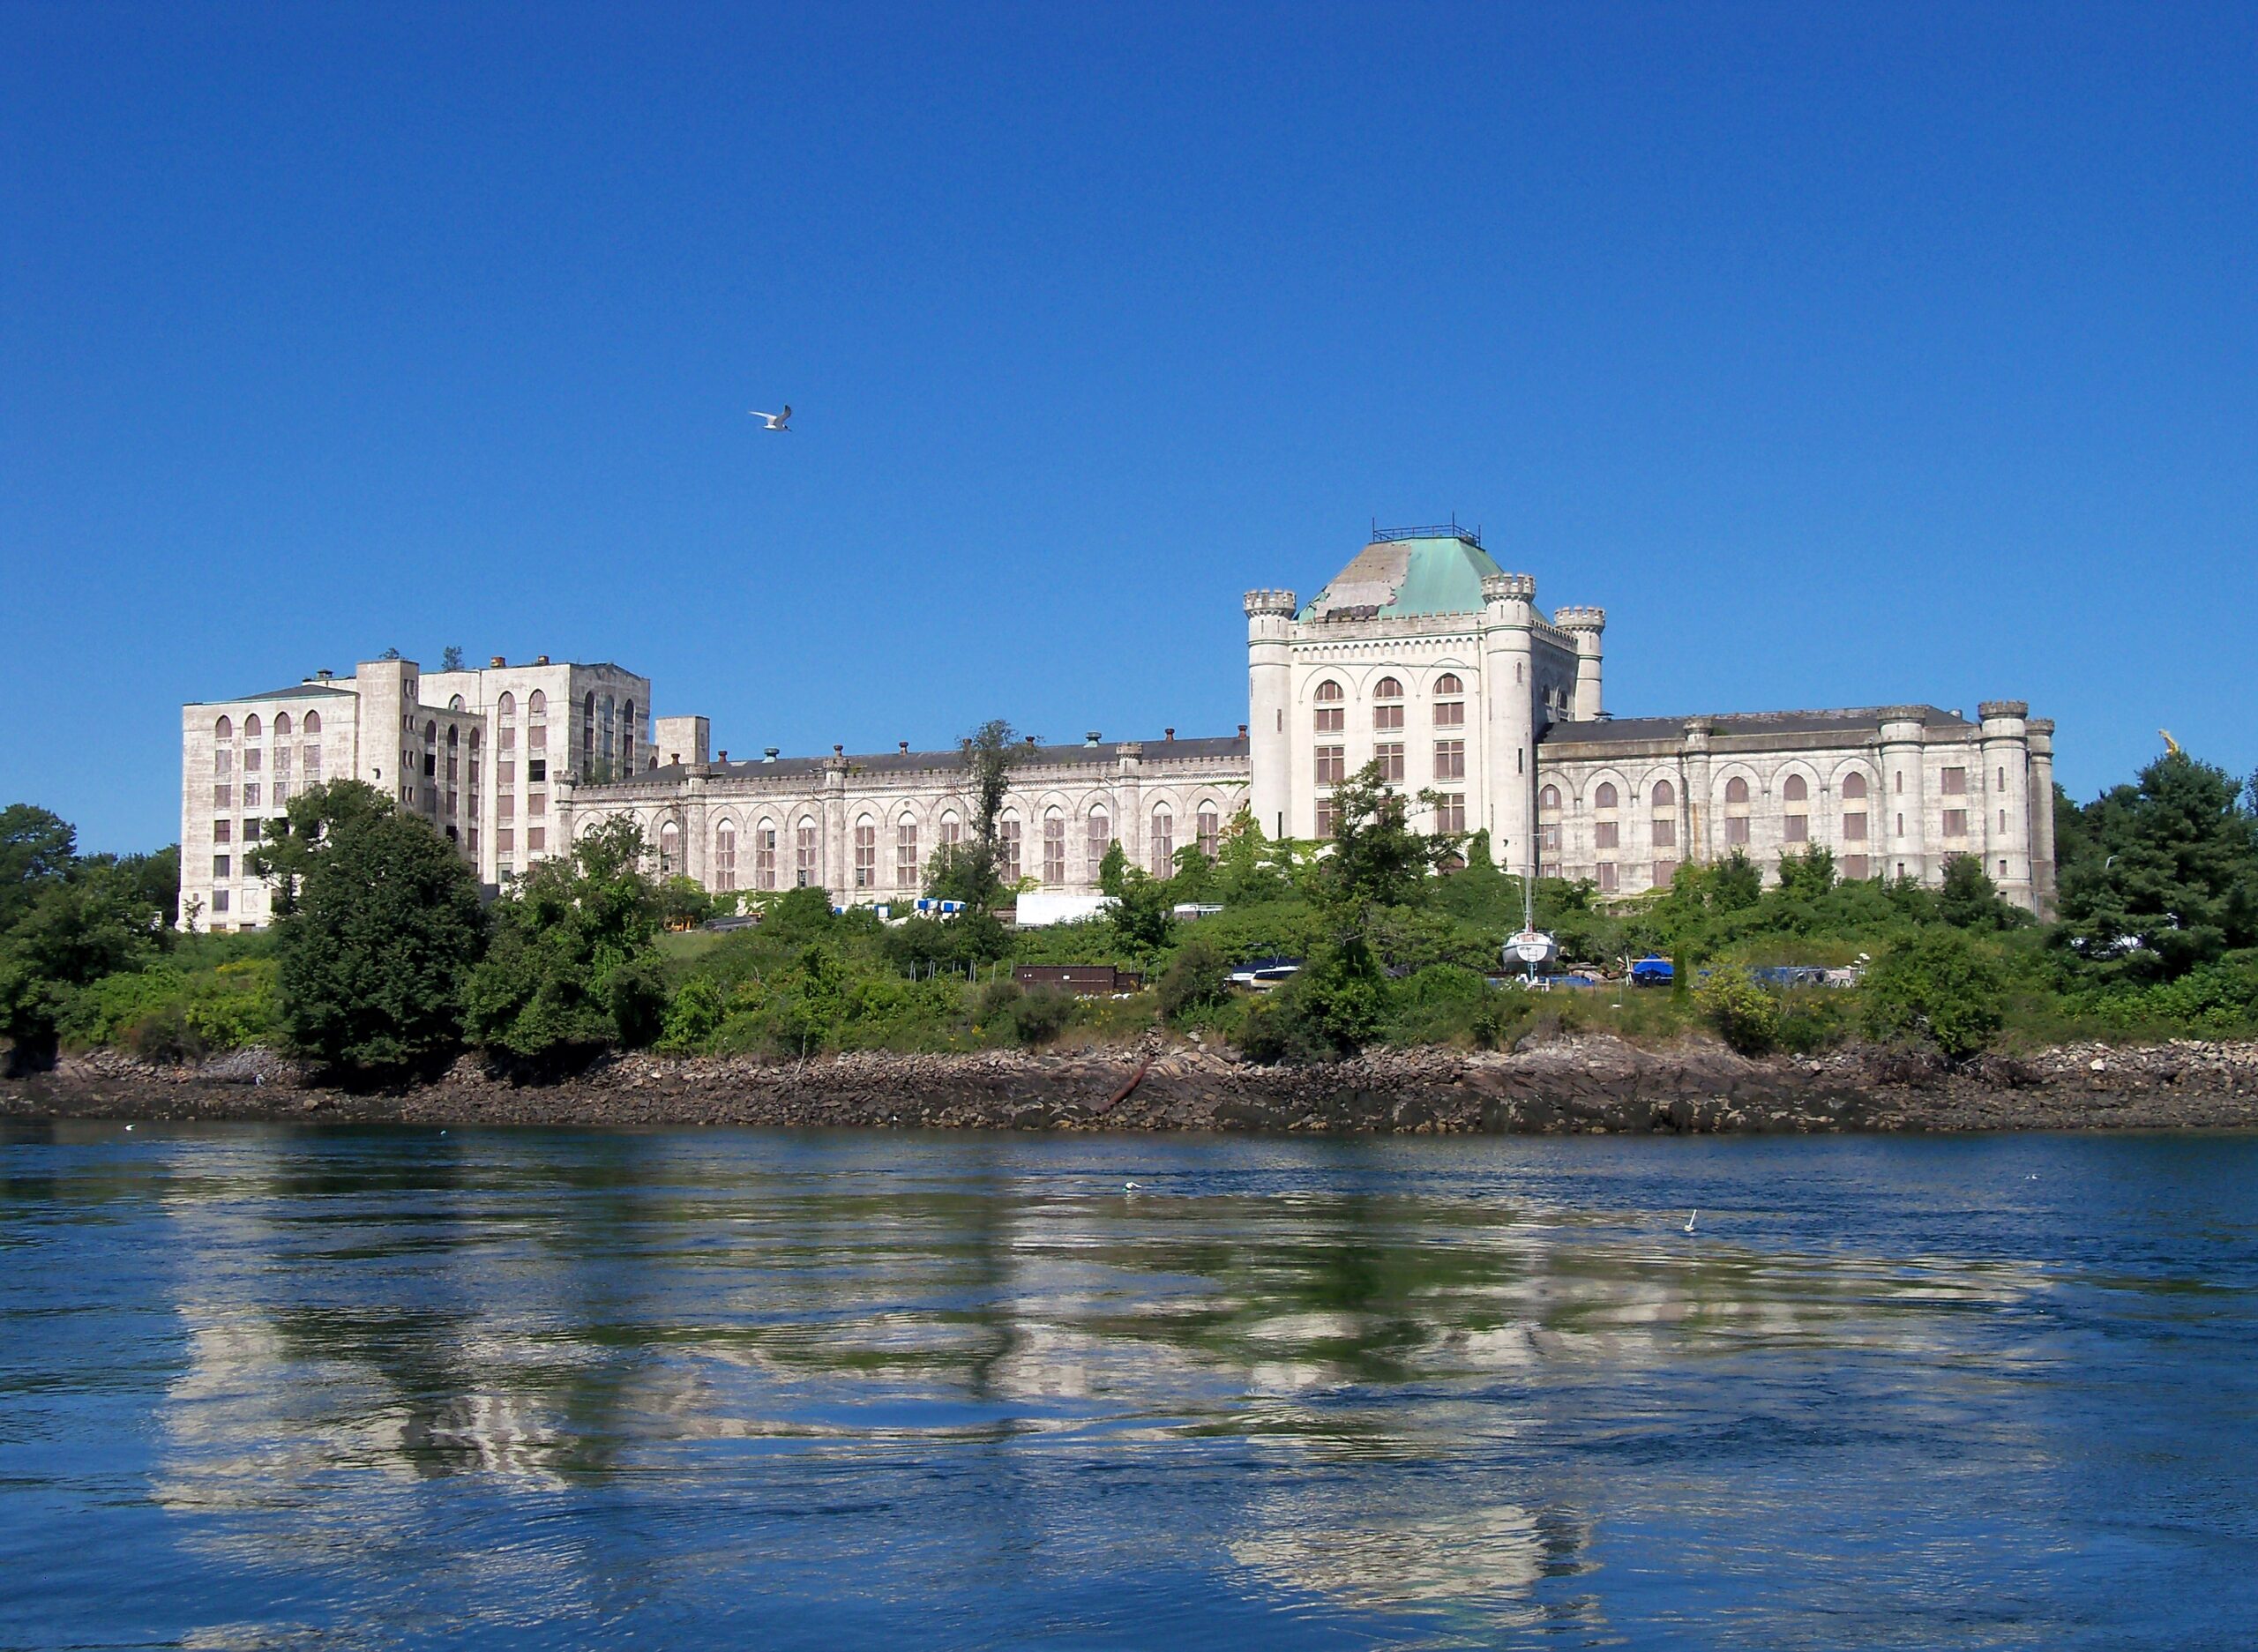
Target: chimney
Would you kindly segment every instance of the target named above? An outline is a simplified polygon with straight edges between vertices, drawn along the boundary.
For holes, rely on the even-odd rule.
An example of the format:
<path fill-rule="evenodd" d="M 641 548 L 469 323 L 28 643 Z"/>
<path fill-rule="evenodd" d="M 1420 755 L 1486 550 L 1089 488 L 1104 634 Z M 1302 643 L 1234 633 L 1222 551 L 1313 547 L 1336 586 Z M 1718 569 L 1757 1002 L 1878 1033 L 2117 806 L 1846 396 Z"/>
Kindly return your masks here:
<path fill-rule="evenodd" d="M 729 759 L 727 749 L 722 749 L 718 754 L 718 759 L 721 764 L 726 765 Z"/>
<path fill-rule="evenodd" d="M 1090 730 L 1086 733 L 1086 746 L 1092 748 L 1097 748 L 1102 744 L 1102 735 L 1100 730 Z"/>
<path fill-rule="evenodd" d="M 765 749 L 763 759 L 765 763 L 774 764 L 778 759 L 780 753 L 780 748 L 771 747 Z"/>
<path fill-rule="evenodd" d="M 909 744 L 906 739 L 898 743 L 900 754 L 906 757 L 909 751 Z"/>
<path fill-rule="evenodd" d="M 835 743 L 834 748 L 834 757 L 843 757 L 843 744 Z"/>
<path fill-rule="evenodd" d="M 324 668 L 318 669 L 316 675 L 318 681 L 326 683 L 333 680 L 333 674 L 331 669 Z"/>
<path fill-rule="evenodd" d="M 1237 737 L 1243 739 L 1248 737 L 1249 725 L 1243 722 L 1237 725 Z"/>
<path fill-rule="evenodd" d="M 1025 736 L 1025 744 L 1029 750 L 1036 749 L 1037 743 L 1036 736 L 1030 734 Z"/>
<path fill-rule="evenodd" d="M 1164 740 L 1172 744 L 1176 736 L 1176 731 L 1174 728 L 1170 727 L 1164 729 Z"/>
<path fill-rule="evenodd" d="M 544 654 L 537 656 L 533 663 L 536 666 L 548 666 L 550 662 L 550 656 Z"/>
<path fill-rule="evenodd" d="M 497 654 L 490 658 L 490 669 L 506 669 L 506 657 Z"/>

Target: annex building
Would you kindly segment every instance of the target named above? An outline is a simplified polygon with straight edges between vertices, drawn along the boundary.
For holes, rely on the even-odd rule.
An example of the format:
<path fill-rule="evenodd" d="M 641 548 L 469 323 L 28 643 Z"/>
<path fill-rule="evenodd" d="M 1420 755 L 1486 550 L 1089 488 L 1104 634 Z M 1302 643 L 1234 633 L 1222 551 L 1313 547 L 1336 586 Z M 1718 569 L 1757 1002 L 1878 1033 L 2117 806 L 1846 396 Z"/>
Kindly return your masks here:
<path fill-rule="evenodd" d="M 1604 704 L 1602 610 L 1538 607 L 1534 577 L 1500 569 L 1472 532 L 1454 526 L 1379 532 L 1306 604 L 1283 588 L 1247 593 L 1249 716 L 1233 735 L 1028 746 L 1016 764 L 1001 826 L 1006 874 L 1065 892 L 1093 891 L 1106 849 L 1118 840 L 1133 863 L 1164 872 L 1186 844 L 1210 852 L 1242 806 L 1273 836 L 1329 835 L 1333 788 L 1374 760 L 1392 783 L 1439 797 L 1423 822 L 1445 832 L 1486 830 L 1507 870 L 1592 880 L 1604 895 L 1666 887 L 1680 865 L 1744 851 L 1768 869 L 1784 854 L 1825 846 L 1844 876 L 1939 879 L 1949 857 L 1976 855 L 2008 900 L 2041 909 L 2053 894 L 2052 725 L 2015 699 L 1983 702 L 1974 721 L 1933 705 L 1614 718 Z M 637 819 L 665 871 L 721 892 L 821 886 L 841 902 L 898 901 L 918 894 L 931 855 L 968 830 L 969 766 L 960 749 L 729 759 L 700 715 L 653 718 L 650 682 L 612 665 L 552 664 L 545 656 L 527 666 L 423 672 L 411 661 L 379 661 L 262 694 L 183 707 L 183 924 L 256 928 L 266 920 L 264 893 L 242 867 L 242 849 L 297 788 L 346 774 L 369 781 L 449 836 L 485 881 L 500 885 L 606 818 Z"/>

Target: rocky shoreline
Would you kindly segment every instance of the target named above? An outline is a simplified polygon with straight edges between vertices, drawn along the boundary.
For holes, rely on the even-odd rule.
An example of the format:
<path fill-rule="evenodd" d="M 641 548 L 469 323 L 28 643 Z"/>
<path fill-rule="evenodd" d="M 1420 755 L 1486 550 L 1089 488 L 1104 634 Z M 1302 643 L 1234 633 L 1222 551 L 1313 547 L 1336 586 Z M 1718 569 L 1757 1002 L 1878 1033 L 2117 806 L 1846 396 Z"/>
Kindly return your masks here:
<path fill-rule="evenodd" d="M 1059 1053 L 850 1054 L 805 1062 L 619 1055 L 560 1083 L 519 1084 L 467 1057 L 436 1081 L 368 1093 L 328 1087 L 291 1061 L 254 1050 L 184 1067 L 158 1066 L 112 1051 L 68 1057 L 49 1072 L 0 1082 L 0 1119 L 215 1119 L 462 1125 L 676 1126 L 719 1125 L 820 1127 L 1389 1133 L 1656 1133 L 2258 1128 L 2258 1043 L 2185 1041 L 2142 1047 L 2069 1045 L 2022 1059 L 1988 1058 L 1963 1068 L 1866 1046 L 1811 1058 L 1745 1059 L 1708 1041 L 1650 1051 L 1608 1037 L 1560 1038 L 1510 1053 L 1387 1050 L 1317 1068 L 1263 1067 L 1195 1043 L 1153 1039 L 1133 1047 Z"/>

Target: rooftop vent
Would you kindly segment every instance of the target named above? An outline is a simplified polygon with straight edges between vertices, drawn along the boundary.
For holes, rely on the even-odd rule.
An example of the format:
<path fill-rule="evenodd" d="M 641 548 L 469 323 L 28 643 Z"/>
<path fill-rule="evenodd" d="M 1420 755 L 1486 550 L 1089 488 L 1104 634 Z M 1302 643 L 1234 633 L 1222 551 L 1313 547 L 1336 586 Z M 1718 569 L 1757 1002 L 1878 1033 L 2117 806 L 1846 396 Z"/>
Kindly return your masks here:
<path fill-rule="evenodd" d="M 327 668 L 318 669 L 316 674 L 317 680 L 322 682 L 328 682 L 333 680 L 333 673 L 332 669 Z"/>
<path fill-rule="evenodd" d="M 1164 729 L 1164 740 L 1172 743 L 1176 736 L 1176 730 L 1172 726 Z"/>
<path fill-rule="evenodd" d="M 548 666 L 550 662 L 550 657 L 544 654 L 536 656 L 533 663 L 536 666 Z"/>
<path fill-rule="evenodd" d="M 1096 748 L 1101 744 L 1102 739 L 1101 730 L 1090 730 L 1086 733 L 1085 741 L 1087 747 Z"/>
<path fill-rule="evenodd" d="M 728 749 L 721 749 L 718 754 L 718 760 L 722 764 L 726 764 L 729 759 Z"/>
<path fill-rule="evenodd" d="M 1035 750 L 1037 744 L 1037 739 L 1035 735 L 1030 734 L 1025 736 L 1025 744 L 1029 750 Z"/>
<path fill-rule="evenodd" d="M 899 753 L 903 756 L 908 755 L 910 747 L 907 739 L 898 742 Z"/>
<path fill-rule="evenodd" d="M 1249 728 L 1248 724 L 1243 722 L 1237 725 L 1237 736 L 1243 740 L 1248 736 Z"/>
<path fill-rule="evenodd" d="M 490 669 L 506 669 L 506 660 L 505 656 L 497 654 L 490 657 Z"/>
<path fill-rule="evenodd" d="M 780 754 L 780 749 L 774 747 L 765 748 L 763 759 L 764 762 L 772 764 L 777 761 Z"/>

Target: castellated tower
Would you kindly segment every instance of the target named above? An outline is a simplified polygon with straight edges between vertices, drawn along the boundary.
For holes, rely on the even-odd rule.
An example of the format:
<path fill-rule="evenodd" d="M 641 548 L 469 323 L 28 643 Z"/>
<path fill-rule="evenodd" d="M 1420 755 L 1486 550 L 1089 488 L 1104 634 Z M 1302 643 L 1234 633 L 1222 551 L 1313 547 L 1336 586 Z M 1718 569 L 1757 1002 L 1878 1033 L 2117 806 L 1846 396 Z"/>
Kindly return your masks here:
<path fill-rule="evenodd" d="M 1536 698 L 1534 576 L 1522 573 L 1495 573 L 1481 581 L 1484 696 L 1488 728 L 1486 774 L 1494 852 L 1507 869 L 1525 875 L 1535 870 L 1536 737 L 1541 731 Z"/>
<path fill-rule="evenodd" d="M 1264 832 L 1275 838 L 1284 836 L 1291 799 L 1289 713 L 1291 703 L 1291 636 L 1297 594 L 1290 590 L 1266 589 L 1247 592 L 1244 608 L 1248 620 L 1249 673 L 1249 808 Z"/>
<path fill-rule="evenodd" d="M 1576 654 L 1575 678 L 1572 699 L 1574 720 L 1580 722 L 1596 721 L 1604 715 L 1601 675 L 1602 638 L 1605 623 L 1605 610 L 1596 606 L 1561 607 L 1554 615 L 1553 624 L 1572 637 Z"/>

